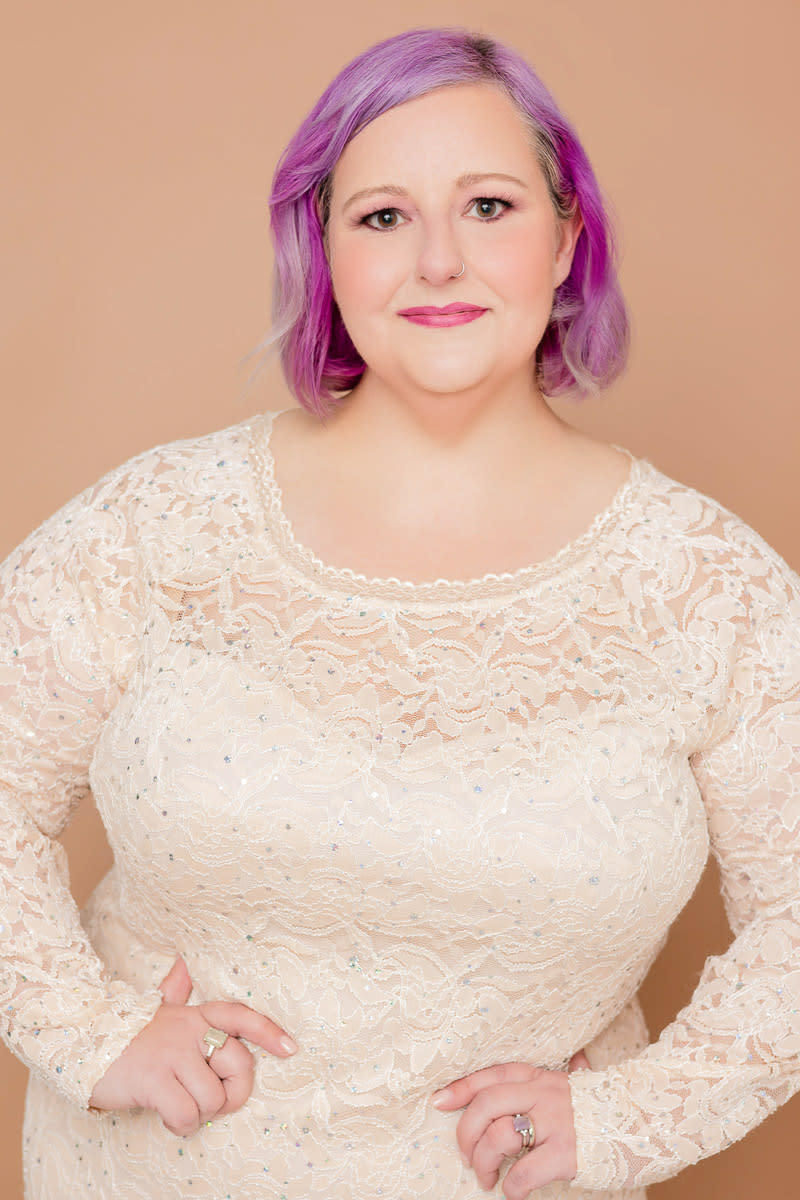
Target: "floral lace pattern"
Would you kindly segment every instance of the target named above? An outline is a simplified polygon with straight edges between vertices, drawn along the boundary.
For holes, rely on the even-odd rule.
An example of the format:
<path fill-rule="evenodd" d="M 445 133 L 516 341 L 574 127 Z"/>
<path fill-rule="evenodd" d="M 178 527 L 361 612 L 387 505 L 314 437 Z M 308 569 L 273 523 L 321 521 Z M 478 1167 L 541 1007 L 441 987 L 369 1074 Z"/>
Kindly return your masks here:
<path fill-rule="evenodd" d="M 582 537 L 533 568 L 467 581 L 372 580 L 325 564 L 293 538 L 272 470 L 269 414 L 213 435 L 156 448 L 113 471 L 35 531 L 3 565 L 0 675 L 2 959 L 0 995 L 4 1037 L 34 1071 L 25 1121 L 28 1196 L 198 1197 L 477 1200 L 481 1193 L 454 1145 L 455 1116 L 431 1108 L 430 1093 L 461 1074 L 512 1058 L 560 1069 L 584 1045 L 593 1069 L 570 1076 L 580 1160 L 576 1180 L 544 1189 L 540 1197 L 644 1196 L 644 1187 L 733 1142 L 800 1087 L 800 901 L 800 579 L 752 529 L 717 503 L 634 457 L 629 479 Z M 236 998 L 276 1018 L 301 1044 L 297 1057 L 279 1061 L 257 1050 L 255 1091 L 243 1109 L 182 1140 L 166 1133 L 154 1113 L 99 1114 L 85 1109 L 93 1084 L 159 1004 L 157 985 L 180 950 L 201 999 Z M 701 873 L 710 847 L 719 860 L 734 939 L 726 954 L 709 959 L 691 1003 L 649 1047 L 635 993 Z M 79 919 L 56 837 L 90 786 L 108 832 L 116 863 Z"/>

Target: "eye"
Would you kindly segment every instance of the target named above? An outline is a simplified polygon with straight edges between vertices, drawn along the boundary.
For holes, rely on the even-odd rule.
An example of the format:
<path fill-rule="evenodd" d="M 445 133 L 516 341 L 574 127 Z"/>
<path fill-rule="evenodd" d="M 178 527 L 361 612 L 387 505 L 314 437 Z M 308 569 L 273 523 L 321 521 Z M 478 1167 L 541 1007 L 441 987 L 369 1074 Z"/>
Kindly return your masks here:
<path fill-rule="evenodd" d="M 471 207 L 478 206 L 478 211 L 481 218 L 485 221 L 497 220 L 501 216 L 504 211 L 513 207 L 512 201 L 508 199 L 497 197 L 478 197 L 473 200 Z M 502 206 L 499 212 L 495 210 L 500 206 Z"/>
<path fill-rule="evenodd" d="M 388 231 L 398 228 L 399 223 L 404 223 L 405 219 L 397 208 L 389 207 L 370 212 L 356 223 L 375 229 Z M 480 219 L 485 223 L 499 219 L 503 212 L 514 207 L 514 203 L 510 198 L 498 197 L 477 197 L 470 204 L 470 210 L 477 205 Z"/>
<path fill-rule="evenodd" d="M 365 225 L 371 228 L 392 230 L 397 227 L 397 222 L 390 223 L 382 218 L 401 216 L 398 209 L 394 208 L 383 208 L 366 215 L 360 220 L 359 224 Z M 373 218 L 378 218 L 377 223 L 373 222 Z"/>

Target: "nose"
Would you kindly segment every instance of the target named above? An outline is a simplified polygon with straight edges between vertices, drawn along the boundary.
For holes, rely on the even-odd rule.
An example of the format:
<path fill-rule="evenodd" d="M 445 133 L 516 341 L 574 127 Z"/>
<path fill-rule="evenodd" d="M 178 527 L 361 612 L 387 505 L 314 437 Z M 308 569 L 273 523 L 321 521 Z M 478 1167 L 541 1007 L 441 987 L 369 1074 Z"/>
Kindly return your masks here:
<path fill-rule="evenodd" d="M 434 285 L 445 284 L 460 271 L 462 256 L 459 250 L 449 220 L 422 226 L 420 244 L 418 248 L 417 273 L 419 279 Z"/>

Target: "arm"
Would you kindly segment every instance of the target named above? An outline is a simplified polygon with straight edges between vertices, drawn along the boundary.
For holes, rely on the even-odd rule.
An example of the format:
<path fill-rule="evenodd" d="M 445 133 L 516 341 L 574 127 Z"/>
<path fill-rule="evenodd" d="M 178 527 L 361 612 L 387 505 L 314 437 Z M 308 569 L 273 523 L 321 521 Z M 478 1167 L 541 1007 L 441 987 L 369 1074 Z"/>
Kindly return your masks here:
<path fill-rule="evenodd" d="M 136 658 L 144 617 L 143 580 L 127 513 L 130 478 L 120 469 L 64 506 L 16 550 L 0 568 L 0 986 L 0 1031 L 12 1050 L 51 1085 L 80 1105 L 86 1105 L 95 1082 L 153 1015 L 162 1000 L 157 990 L 142 996 L 125 983 L 108 978 L 83 929 L 69 889 L 65 855 L 57 837 L 88 787 L 88 769 L 99 730 L 122 692 Z"/>
<path fill-rule="evenodd" d="M 737 619 L 723 620 L 716 633 L 734 636 L 727 704 L 691 763 L 706 805 L 712 849 L 720 865 L 727 913 L 735 939 L 725 954 L 708 958 L 691 1002 L 641 1055 L 603 1071 L 578 1072 L 569 1077 L 577 1135 L 578 1171 L 573 1184 L 588 1189 L 633 1188 L 662 1180 L 739 1139 L 800 1088 L 800 579 L 752 533 L 741 557 L 747 568 Z"/>
<path fill-rule="evenodd" d="M 136 664 L 149 617 L 146 601 L 147 577 L 130 515 L 138 498 L 150 493 L 156 513 L 175 500 L 168 485 L 158 481 L 158 462 L 149 458 L 134 460 L 70 502 L 23 543 L 0 568 L 0 1027 L 11 1048 L 52 1086 L 78 1104 L 108 1110 L 144 1107 L 157 1111 L 170 1131 L 185 1136 L 202 1122 L 242 1107 L 252 1087 L 253 1060 L 241 1037 L 282 1058 L 295 1052 L 296 1044 L 266 1016 L 233 1001 L 188 1005 L 192 983 L 180 958 L 161 987 L 142 994 L 124 982 L 110 979 L 84 932 L 69 889 L 64 852 L 56 838 L 87 788 L 89 766 L 103 722 L 125 689 Z M 203 1040 L 210 1025 L 232 1036 L 210 1058 Z"/>

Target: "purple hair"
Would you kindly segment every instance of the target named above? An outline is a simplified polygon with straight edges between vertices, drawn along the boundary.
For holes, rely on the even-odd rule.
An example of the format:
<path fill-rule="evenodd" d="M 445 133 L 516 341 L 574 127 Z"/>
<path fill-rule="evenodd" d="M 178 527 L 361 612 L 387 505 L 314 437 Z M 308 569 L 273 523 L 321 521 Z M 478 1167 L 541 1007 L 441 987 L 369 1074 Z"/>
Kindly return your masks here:
<path fill-rule="evenodd" d="M 411 29 L 381 42 L 358 55 L 331 82 L 288 144 L 276 168 L 269 200 L 275 255 L 271 332 L 262 346 L 279 349 L 282 368 L 291 392 L 305 408 L 323 418 L 364 373 L 365 364 L 348 335 L 333 296 L 325 245 L 331 178 L 337 162 L 352 137 L 385 111 L 441 86 L 486 81 L 501 87 L 516 105 L 527 126 L 558 217 L 566 217 L 579 210 L 583 220 L 568 278 L 556 289 L 550 320 L 536 352 L 536 380 L 544 395 L 592 395 L 612 382 L 624 369 L 629 343 L 628 315 L 616 276 L 614 239 L 594 172 L 576 134 L 535 72 L 520 55 L 500 42 L 461 27 Z"/>

